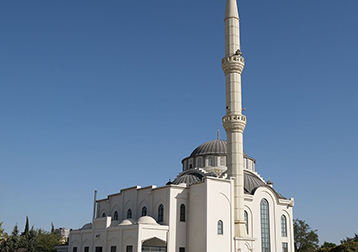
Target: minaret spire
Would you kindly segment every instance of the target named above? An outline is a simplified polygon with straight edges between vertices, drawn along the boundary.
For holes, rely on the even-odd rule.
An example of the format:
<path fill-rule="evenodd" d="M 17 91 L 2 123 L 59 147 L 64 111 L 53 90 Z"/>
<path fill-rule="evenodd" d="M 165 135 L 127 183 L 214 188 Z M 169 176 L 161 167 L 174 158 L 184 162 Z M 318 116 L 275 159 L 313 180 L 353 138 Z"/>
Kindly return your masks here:
<path fill-rule="evenodd" d="M 226 56 L 231 55 L 235 53 L 239 50 L 240 50 L 240 44 L 239 23 L 239 18 L 238 9 L 237 5 L 236 0 L 227 0 L 226 2 L 225 23 L 225 54 Z"/>
<path fill-rule="evenodd" d="M 233 18 L 239 18 L 238 10 L 236 1 L 234 0 L 227 0 L 226 4 L 226 8 L 225 19 L 230 17 Z"/>
<path fill-rule="evenodd" d="M 240 46 L 239 19 L 238 10 L 236 0 L 226 0 L 225 27 L 225 56 L 222 60 L 222 66 L 226 79 L 226 114 L 223 118 L 223 125 L 227 134 L 227 138 L 228 154 L 227 158 L 228 176 L 234 179 L 234 215 L 235 237 L 246 237 L 247 235 L 244 216 L 244 183 L 243 160 L 243 133 L 246 123 L 246 118 L 242 113 L 241 80 L 241 74 L 244 67 L 244 59 L 241 52 Z"/>

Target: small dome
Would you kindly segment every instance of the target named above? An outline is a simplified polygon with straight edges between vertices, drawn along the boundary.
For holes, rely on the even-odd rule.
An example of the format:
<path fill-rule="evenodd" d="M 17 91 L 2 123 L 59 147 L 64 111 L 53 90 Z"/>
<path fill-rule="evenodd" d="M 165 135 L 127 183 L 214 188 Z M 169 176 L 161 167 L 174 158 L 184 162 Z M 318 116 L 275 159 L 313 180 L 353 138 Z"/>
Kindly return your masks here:
<path fill-rule="evenodd" d="M 176 178 L 173 182 L 173 184 L 177 185 L 183 183 L 190 185 L 199 182 L 201 182 L 203 178 L 203 175 L 196 173 L 188 173 Z"/>
<path fill-rule="evenodd" d="M 254 194 L 255 191 L 258 187 L 263 186 L 267 186 L 272 188 L 269 183 L 266 183 L 259 178 L 259 177 L 252 173 L 248 171 L 244 171 L 244 187 L 245 193 L 252 194 Z M 274 190 L 278 198 L 285 199 L 287 199 L 286 198 Z"/>
<path fill-rule="evenodd" d="M 140 217 L 136 223 L 137 224 L 144 224 L 155 225 L 159 225 L 155 220 L 155 219 L 149 216 L 144 216 Z"/>
<path fill-rule="evenodd" d="M 244 187 L 245 191 L 251 194 L 252 194 L 254 190 L 260 186 L 265 185 L 265 182 L 264 182 L 258 177 L 250 172 L 246 171 L 244 171 Z"/>
<path fill-rule="evenodd" d="M 119 225 L 119 226 L 123 226 L 132 225 L 136 222 L 135 221 L 134 219 L 126 219 L 122 221 Z"/>
<path fill-rule="evenodd" d="M 80 229 L 84 230 L 88 229 L 92 229 L 92 223 L 88 223 L 86 224 Z"/>

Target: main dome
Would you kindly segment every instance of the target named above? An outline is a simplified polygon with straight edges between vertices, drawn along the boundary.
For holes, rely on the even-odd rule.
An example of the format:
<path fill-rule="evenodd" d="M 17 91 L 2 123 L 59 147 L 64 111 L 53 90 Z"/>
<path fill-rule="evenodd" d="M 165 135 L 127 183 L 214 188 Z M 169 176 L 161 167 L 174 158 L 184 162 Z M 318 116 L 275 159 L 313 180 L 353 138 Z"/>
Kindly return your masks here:
<path fill-rule="evenodd" d="M 194 157 L 200 155 L 213 155 L 217 154 L 226 155 L 227 153 L 227 143 L 225 140 L 215 139 L 217 140 L 210 141 L 200 145 L 191 153 L 190 157 Z"/>
<path fill-rule="evenodd" d="M 190 155 L 182 160 L 183 169 L 181 170 L 185 171 L 189 169 L 198 168 L 202 168 L 209 172 L 215 170 L 221 170 L 223 173 L 226 169 L 226 161 L 228 148 L 227 145 L 227 141 L 219 139 L 215 139 L 217 140 L 208 141 L 194 149 Z M 244 168 L 250 170 L 255 171 L 255 164 L 256 160 L 254 158 L 250 157 L 244 152 L 243 154 L 244 160 Z"/>
<path fill-rule="evenodd" d="M 191 153 L 189 157 L 193 157 L 203 155 L 227 155 L 227 141 L 225 140 L 218 139 L 210 141 L 209 141 L 200 145 Z M 249 159 L 255 160 L 251 157 L 247 156 L 247 155 L 244 151 L 244 157 L 251 158 Z"/>

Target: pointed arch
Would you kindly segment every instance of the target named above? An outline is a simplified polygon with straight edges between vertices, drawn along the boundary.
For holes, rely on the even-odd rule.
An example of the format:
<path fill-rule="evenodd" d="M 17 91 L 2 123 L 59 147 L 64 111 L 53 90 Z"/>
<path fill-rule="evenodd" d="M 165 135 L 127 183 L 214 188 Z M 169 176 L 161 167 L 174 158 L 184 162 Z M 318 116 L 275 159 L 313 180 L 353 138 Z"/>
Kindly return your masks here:
<path fill-rule="evenodd" d="M 142 216 L 147 216 L 147 208 L 145 205 L 142 209 L 141 217 Z"/>
<path fill-rule="evenodd" d="M 113 215 L 113 220 L 118 220 L 119 218 L 119 216 L 118 211 L 115 211 Z"/>
<path fill-rule="evenodd" d="M 127 212 L 127 219 L 131 219 L 133 217 L 132 214 L 132 209 L 128 209 Z"/>
<path fill-rule="evenodd" d="M 135 214 L 136 216 L 135 208 L 136 210 L 135 205 L 131 200 L 128 200 L 125 204 L 123 210 L 122 215 L 123 213 L 123 219 L 128 219 L 128 213 L 130 209 L 131 214 L 131 218 L 135 218 L 136 217 Z"/>

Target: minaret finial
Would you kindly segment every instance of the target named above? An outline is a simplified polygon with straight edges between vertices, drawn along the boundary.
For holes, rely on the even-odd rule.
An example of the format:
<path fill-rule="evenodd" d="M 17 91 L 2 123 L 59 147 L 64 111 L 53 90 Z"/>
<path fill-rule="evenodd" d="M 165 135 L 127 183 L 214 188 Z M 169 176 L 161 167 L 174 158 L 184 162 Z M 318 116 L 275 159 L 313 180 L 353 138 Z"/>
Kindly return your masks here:
<path fill-rule="evenodd" d="M 220 132 L 218 127 L 217 132 L 217 140 L 221 139 L 220 138 Z"/>

